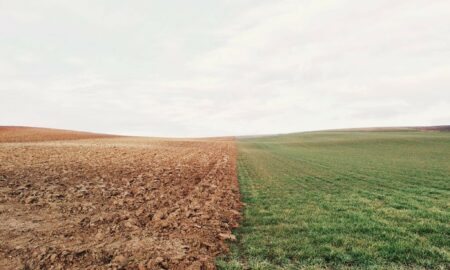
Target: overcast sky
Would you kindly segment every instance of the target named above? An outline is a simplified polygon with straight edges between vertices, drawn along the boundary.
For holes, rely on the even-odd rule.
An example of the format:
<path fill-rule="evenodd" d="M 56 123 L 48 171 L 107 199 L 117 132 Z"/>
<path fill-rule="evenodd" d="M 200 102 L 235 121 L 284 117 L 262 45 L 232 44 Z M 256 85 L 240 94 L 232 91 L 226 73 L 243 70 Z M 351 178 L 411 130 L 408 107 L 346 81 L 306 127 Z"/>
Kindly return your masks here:
<path fill-rule="evenodd" d="M 277 133 L 334 128 L 354 127 L 450 124 L 450 0 L 440 0 L 306 1 L 257 0 L 139 1 L 85 0 L 81 1 L 43 0 L 38 1 L 0 0 L 0 125 L 26 125 L 136 135 L 180 137 Z"/>

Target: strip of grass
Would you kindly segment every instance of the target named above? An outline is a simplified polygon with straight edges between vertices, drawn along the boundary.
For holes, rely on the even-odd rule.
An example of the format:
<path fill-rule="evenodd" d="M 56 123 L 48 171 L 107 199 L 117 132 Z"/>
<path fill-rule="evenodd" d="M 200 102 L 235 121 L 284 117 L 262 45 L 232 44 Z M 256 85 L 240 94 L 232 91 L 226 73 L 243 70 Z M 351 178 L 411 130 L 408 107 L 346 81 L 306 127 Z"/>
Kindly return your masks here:
<path fill-rule="evenodd" d="M 319 269 L 323 268 L 340 269 L 354 268 L 367 269 L 450 269 L 450 133 L 412 132 L 320 132 L 240 140 L 238 144 L 239 150 L 238 164 L 239 178 L 243 200 L 246 204 L 242 227 L 236 231 L 238 242 L 232 246 L 231 253 L 217 262 L 218 269 Z"/>

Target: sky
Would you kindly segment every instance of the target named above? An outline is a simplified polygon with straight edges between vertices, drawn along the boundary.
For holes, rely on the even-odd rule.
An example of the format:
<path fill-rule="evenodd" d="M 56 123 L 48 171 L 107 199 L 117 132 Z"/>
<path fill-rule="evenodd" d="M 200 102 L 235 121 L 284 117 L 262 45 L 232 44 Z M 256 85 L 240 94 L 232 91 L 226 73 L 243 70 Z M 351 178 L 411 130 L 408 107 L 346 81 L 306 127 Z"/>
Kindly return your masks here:
<path fill-rule="evenodd" d="M 51 0 L 0 0 L 0 125 L 17 125 L 47 127 L 130 135 L 184 137 L 267 134 L 354 127 L 435 125 L 450 124 L 450 0 L 341 0 L 337 1 L 317 0 L 235 0 L 159 1 L 79 0 L 75 1 Z"/>

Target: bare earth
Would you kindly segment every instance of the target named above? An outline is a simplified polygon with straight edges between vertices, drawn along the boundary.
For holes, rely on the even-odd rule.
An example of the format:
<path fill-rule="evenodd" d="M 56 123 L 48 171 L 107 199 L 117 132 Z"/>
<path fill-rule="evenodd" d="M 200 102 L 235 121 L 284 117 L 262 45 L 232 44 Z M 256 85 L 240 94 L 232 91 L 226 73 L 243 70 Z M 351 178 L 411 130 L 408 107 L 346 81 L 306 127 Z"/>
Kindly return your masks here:
<path fill-rule="evenodd" d="M 34 142 L 43 141 L 66 140 L 93 139 L 94 138 L 105 138 L 120 137 L 112 135 L 83 132 L 56 129 L 40 128 L 28 127 L 6 126 L 0 126 L 0 142 Z"/>
<path fill-rule="evenodd" d="M 38 142 L 34 139 L 27 140 L 32 142 L 5 142 L 0 131 L 0 269 L 187 269 L 214 269 L 214 257 L 228 250 L 224 241 L 234 239 L 230 230 L 238 225 L 240 205 L 235 166 L 236 150 L 232 139 L 197 140 L 161 140 L 141 138 L 105 138 Z"/>

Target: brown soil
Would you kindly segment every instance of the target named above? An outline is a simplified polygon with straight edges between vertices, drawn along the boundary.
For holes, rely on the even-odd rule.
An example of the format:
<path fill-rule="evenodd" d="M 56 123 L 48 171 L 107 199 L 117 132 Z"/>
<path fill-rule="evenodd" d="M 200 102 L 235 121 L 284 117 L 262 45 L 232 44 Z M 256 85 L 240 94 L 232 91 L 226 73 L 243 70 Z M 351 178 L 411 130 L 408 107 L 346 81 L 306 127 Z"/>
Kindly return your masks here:
<path fill-rule="evenodd" d="M 408 131 L 431 131 L 442 132 L 446 132 L 450 131 L 450 125 L 443 125 L 439 126 L 412 126 L 406 127 L 408 126 L 400 127 L 379 127 L 357 128 L 338 129 L 326 130 L 323 131 L 354 131 L 381 132 L 386 132 L 393 131 L 391 132 Z"/>
<path fill-rule="evenodd" d="M 446 132 L 450 131 L 450 125 L 444 125 L 440 126 L 433 126 L 423 127 L 419 127 L 416 129 L 423 131 L 437 131 Z"/>
<path fill-rule="evenodd" d="M 111 135 L 94 133 L 73 131 L 56 129 L 40 128 L 29 127 L 9 126 L 0 126 L 0 142 L 24 142 L 66 140 L 91 139 L 97 138 L 116 137 L 120 137 Z"/>
<path fill-rule="evenodd" d="M 233 140 L 194 140 L 190 141 L 135 138 L 105 138 L 91 140 L 14 143 L 0 143 L 0 269 L 207 269 L 214 269 L 214 257 L 228 250 L 224 241 L 235 239 L 230 230 L 238 226 L 240 205 L 235 168 L 236 149 Z"/>

